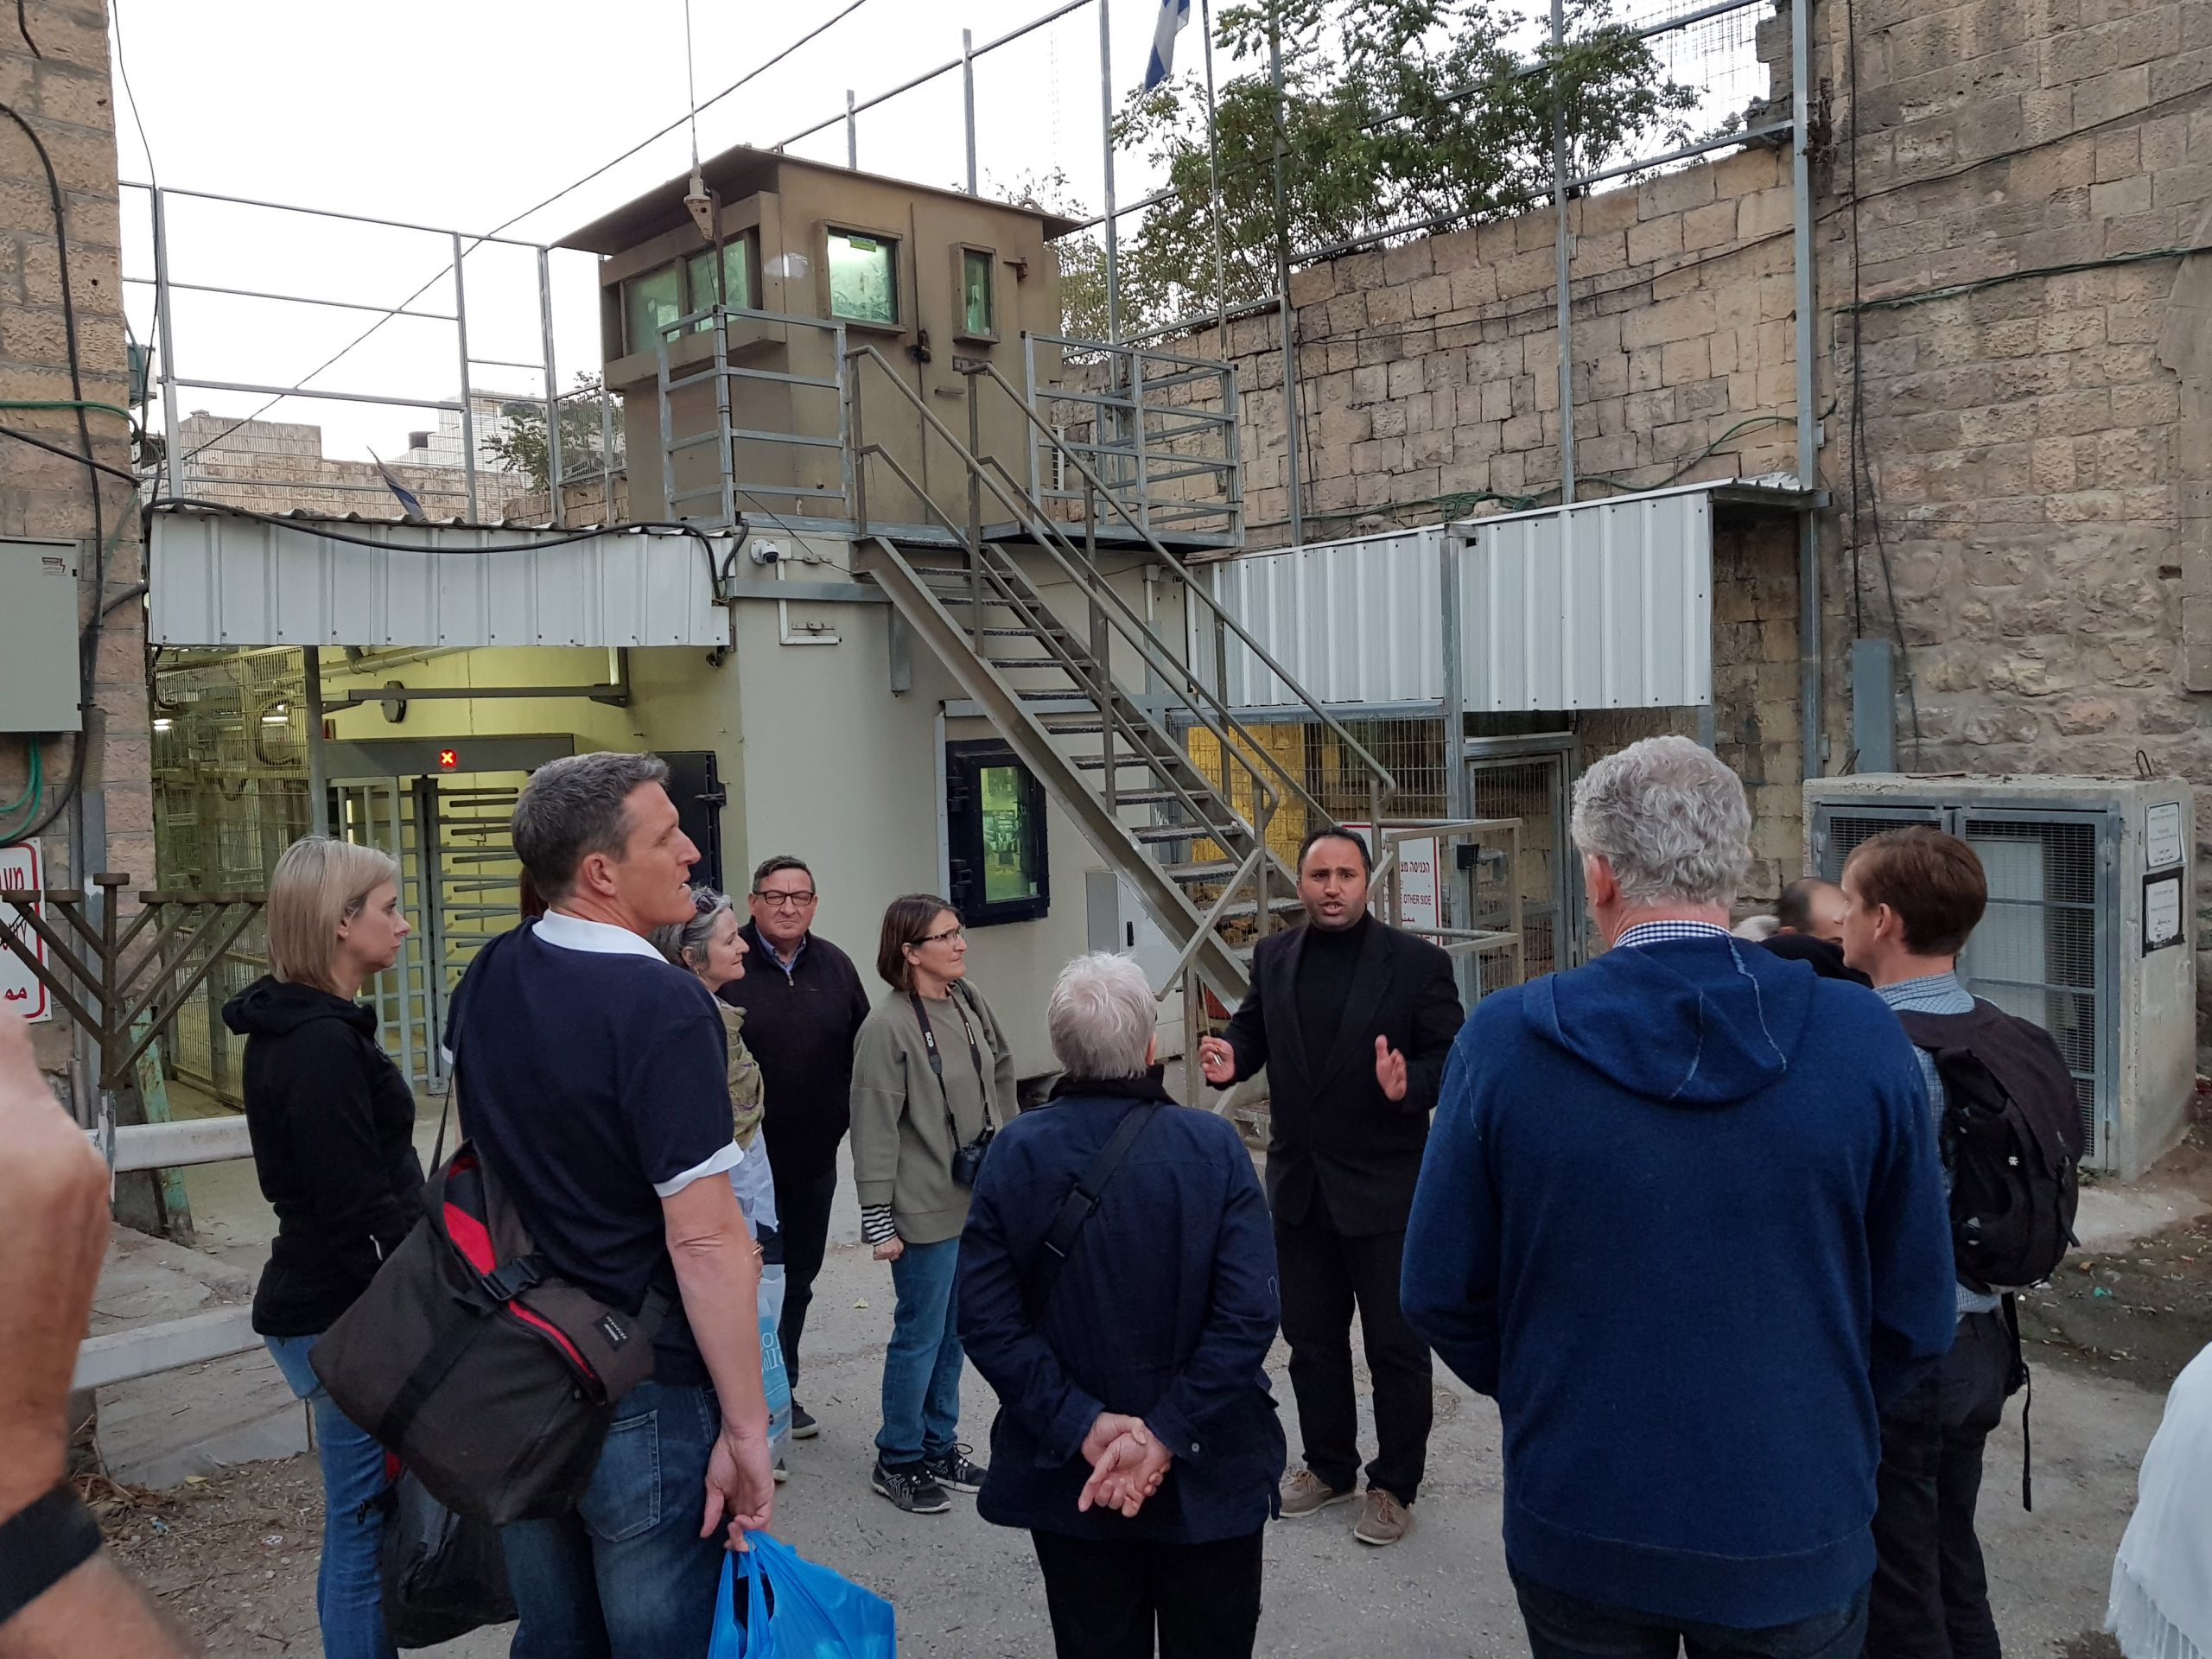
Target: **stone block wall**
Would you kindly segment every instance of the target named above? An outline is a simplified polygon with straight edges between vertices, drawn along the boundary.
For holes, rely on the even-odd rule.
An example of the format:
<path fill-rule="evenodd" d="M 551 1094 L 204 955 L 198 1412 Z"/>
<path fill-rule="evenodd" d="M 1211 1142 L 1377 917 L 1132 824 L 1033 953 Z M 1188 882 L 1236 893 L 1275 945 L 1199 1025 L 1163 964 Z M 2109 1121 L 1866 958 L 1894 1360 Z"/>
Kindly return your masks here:
<path fill-rule="evenodd" d="M 19 33 L 11 16 L 0 41 L 0 101 L 25 124 L 0 115 L 0 399 L 19 402 L 84 400 L 119 406 L 129 401 L 119 270 L 118 191 L 105 11 L 88 0 L 29 0 Z M 67 813 L 36 836 L 49 887 L 70 887 L 94 870 L 125 871 L 150 887 L 154 872 L 149 714 L 142 608 L 127 594 L 143 577 L 135 492 L 126 478 L 88 474 L 73 410 L 0 410 L 0 424 L 69 452 L 62 456 L 0 438 L 0 535 L 78 541 L 83 617 L 102 614 L 92 697 L 83 734 L 32 735 L 40 747 L 49 806 L 67 786 L 77 744 L 86 746 L 79 804 L 93 832 L 85 870 L 72 868 Z M 128 475 L 131 449 L 124 421 L 111 410 L 86 410 L 96 461 Z M 22 794 L 29 752 L 25 736 L 0 730 L 0 801 Z M 66 1014 L 35 1028 L 41 1063 L 57 1074 L 68 1065 L 71 1032 Z M 112 541 L 103 588 L 94 588 L 96 488 L 99 524 Z M 24 124 L 45 144 L 63 199 L 58 227 L 48 178 Z M 73 384 L 61 270 L 66 238 L 68 298 L 74 308 L 78 376 Z"/>

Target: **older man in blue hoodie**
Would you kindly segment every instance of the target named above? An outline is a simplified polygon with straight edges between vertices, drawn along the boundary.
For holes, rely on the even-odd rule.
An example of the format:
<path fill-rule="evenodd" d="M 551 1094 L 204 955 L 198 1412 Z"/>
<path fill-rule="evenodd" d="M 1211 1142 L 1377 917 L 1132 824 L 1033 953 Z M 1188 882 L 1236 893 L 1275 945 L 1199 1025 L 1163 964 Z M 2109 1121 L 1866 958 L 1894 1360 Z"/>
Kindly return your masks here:
<path fill-rule="evenodd" d="M 1504 1433 L 1506 1555 L 1536 1659 L 1856 1659 L 1864 1637 L 1880 1441 L 1878 1407 L 1946 1352 L 1955 1321 L 1952 1258 L 1942 1177 L 1919 1066 L 1894 1017 L 1872 993 L 1729 938 L 1728 911 L 1748 864 L 1749 810 L 1739 779 L 1711 753 L 1679 737 L 1639 742 L 1592 766 L 1576 787 L 1573 825 L 1594 921 L 1611 948 L 1591 964 L 1488 996 L 1462 1030 L 1448 1066 L 1407 1235 L 1402 1298 L 1406 1317 L 1468 1385 L 1497 1399 Z"/>

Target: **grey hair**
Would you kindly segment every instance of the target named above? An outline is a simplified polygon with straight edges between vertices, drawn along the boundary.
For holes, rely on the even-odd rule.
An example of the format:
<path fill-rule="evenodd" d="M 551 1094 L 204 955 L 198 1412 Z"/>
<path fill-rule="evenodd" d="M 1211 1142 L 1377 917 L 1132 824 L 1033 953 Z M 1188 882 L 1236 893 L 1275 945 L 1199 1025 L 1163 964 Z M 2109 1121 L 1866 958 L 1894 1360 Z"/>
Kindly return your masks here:
<path fill-rule="evenodd" d="M 1645 908 L 1669 904 L 1699 906 L 1731 905 L 1750 867 L 1750 808 L 1740 778 L 1710 752 L 1683 736 L 1660 736 L 1641 741 L 1591 766 L 1575 785 L 1570 832 L 1580 852 L 1605 858 L 1629 906 Z"/>
<path fill-rule="evenodd" d="M 655 927 L 647 936 L 649 942 L 674 964 L 695 974 L 702 967 L 719 917 L 734 911 L 731 897 L 702 883 L 690 888 L 695 914 L 689 920 Z"/>
<path fill-rule="evenodd" d="M 582 861 L 594 852 L 620 858 L 630 830 L 626 804 L 631 793 L 645 784 L 664 784 L 669 774 L 666 764 L 657 755 L 601 751 L 557 759 L 540 767 L 524 786 L 512 817 L 513 849 L 543 898 L 550 905 L 567 898 Z"/>
<path fill-rule="evenodd" d="M 1157 1020 L 1156 1003 L 1142 970 L 1131 959 L 1109 953 L 1092 953 L 1076 957 L 1061 971 L 1049 998 L 1047 1014 L 1051 1044 L 1056 1058 L 1071 1076 L 1081 1079 L 1116 1079 L 1144 1075 Z"/>

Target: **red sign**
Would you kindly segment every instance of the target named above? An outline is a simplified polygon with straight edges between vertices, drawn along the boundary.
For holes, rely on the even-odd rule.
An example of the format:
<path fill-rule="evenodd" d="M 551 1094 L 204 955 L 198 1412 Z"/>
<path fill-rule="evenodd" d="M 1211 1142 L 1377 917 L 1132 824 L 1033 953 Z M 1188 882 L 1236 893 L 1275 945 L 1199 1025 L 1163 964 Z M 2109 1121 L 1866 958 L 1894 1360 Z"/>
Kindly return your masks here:
<path fill-rule="evenodd" d="M 444 747 L 437 752 L 436 765 L 441 772 L 451 772 L 458 770 L 460 763 L 457 750 Z"/>
<path fill-rule="evenodd" d="M 4 949 L 0 949 L 0 1005 L 33 1022 L 53 1018 L 45 988 L 20 957 Z M 39 850 L 34 843 L 0 849 L 0 887 L 16 891 L 38 891 L 42 885 Z M 0 907 L 0 926 L 8 929 L 43 963 L 46 959 L 46 948 L 15 906 Z M 42 920 L 45 913 L 42 903 L 35 907 Z"/>

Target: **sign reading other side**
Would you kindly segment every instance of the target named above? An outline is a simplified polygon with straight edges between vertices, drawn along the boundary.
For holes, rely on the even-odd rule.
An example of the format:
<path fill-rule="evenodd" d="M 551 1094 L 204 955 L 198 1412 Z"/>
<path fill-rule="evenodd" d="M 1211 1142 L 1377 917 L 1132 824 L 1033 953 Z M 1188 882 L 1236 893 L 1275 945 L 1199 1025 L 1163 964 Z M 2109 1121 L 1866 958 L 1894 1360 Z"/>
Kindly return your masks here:
<path fill-rule="evenodd" d="M 53 1019 L 48 992 L 27 963 L 12 950 L 0 946 L 0 1006 L 32 1022 Z M 35 893 L 43 887 L 39 854 L 35 845 L 0 848 L 0 890 Z M 46 950 L 20 912 L 12 905 L 0 906 L 0 925 L 42 963 L 46 961 Z M 42 903 L 35 907 L 42 921 L 45 912 Z"/>

